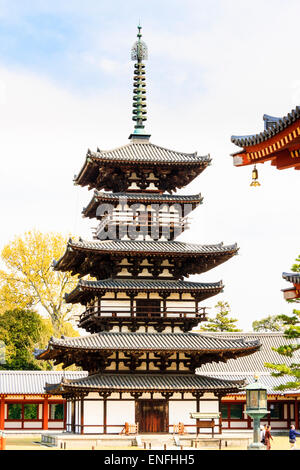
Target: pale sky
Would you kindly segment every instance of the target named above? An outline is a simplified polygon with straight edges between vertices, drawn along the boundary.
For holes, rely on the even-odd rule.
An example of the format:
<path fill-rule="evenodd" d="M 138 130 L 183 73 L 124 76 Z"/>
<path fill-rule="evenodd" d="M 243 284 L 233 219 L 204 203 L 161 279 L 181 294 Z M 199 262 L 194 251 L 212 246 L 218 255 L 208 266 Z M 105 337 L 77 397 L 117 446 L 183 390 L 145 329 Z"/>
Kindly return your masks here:
<path fill-rule="evenodd" d="M 204 303 L 212 307 L 220 300 L 228 301 L 241 329 L 250 330 L 252 322 L 265 316 L 291 312 L 293 308 L 284 301 L 281 289 L 289 286 L 282 278 L 282 272 L 290 270 L 296 256 L 300 254 L 298 201 L 299 197 L 299 172 L 292 170 L 277 171 L 267 163 L 258 167 L 261 188 L 250 188 L 251 168 L 234 168 L 230 154 L 238 150 L 230 141 L 231 135 L 252 134 L 263 130 L 263 113 L 283 117 L 300 103 L 299 22 L 300 0 L 153 0 L 149 2 L 114 0 L 59 0 L 0 0 L 0 154 L 2 159 L 0 192 L 2 201 L 0 243 L 1 248 L 17 235 L 34 228 L 76 235 L 91 240 L 91 229 L 98 223 L 81 218 L 81 211 L 93 195 L 86 189 L 73 187 L 73 178 L 83 165 L 87 149 L 109 149 L 126 144 L 134 126 L 131 116 L 133 64 L 130 59 L 131 48 L 136 39 L 136 27 L 140 19 L 150 58 L 147 63 L 148 119 L 146 130 L 152 135 L 151 142 L 177 151 L 211 154 L 213 164 L 181 193 L 192 194 L 201 192 L 205 203 L 194 212 L 192 229 L 184 234 L 183 240 L 206 244 L 237 242 L 240 248 L 239 255 L 225 264 L 201 276 L 192 276 L 193 280 L 214 282 L 222 279 L 225 285 L 224 293 Z"/>

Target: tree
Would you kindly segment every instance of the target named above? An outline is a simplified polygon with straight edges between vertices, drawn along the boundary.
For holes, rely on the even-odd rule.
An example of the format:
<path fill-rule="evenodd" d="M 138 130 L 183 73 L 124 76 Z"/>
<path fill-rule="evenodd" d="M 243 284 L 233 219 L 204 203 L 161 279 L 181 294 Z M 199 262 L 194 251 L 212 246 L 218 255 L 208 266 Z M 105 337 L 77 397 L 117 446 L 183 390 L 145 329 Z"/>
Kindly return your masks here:
<path fill-rule="evenodd" d="M 271 315 L 263 319 L 255 321 L 252 323 L 252 327 L 253 331 L 258 332 L 277 332 L 284 331 L 285 327 L 285 325 L 281 315 L 273 316 L 272 317 Z"/>
<path fill-rule="evenodd" d="M 293 309 L 293 316 L 281 315 L 279 316 L 285 327 L 284 333 L 286 338 L 291 340 L 291 344 L 272 349 L 283 356 L 292 359 L 294 355 L 300 348 L 300 344 L 299 340 L 300 336 L 300 310 Z M 266 363 L 264 366 L 277 372 L 272 373 L 273 376 L 278 377 L 287 376 L 292 377 L 290 381 L 283 385 L 276 387 L 276 390 L 300 389 L 300 364 L 291 362 L 289 365 L 285 364 L 274 364 Z M 295 263 L 292 268 L 292 272 L 300 272 L 300 256 L 297 257 Z M 290 303 L 300 303 L 300 298 L 287 301 Z"/>
<path fill-rule="evenodd" d="M 50 369 L 49 364 L 37 361 L 34 357 L 34 348 L 44 348 L 49 340 L 53 332 L 51 324 L 44 321 L 39 314 L 30 310 L 15 309 L 7 312 L 0 316 L 0 341 L 5 347 L 3 357 L 6 360 L 1 361 L 0 369 L 11 370 L 35 370 Z"/>
<path fill-rule="evenodd" d="M 242 330 L 237 329 L 235 324 L 239 320 L 227 317 L 230 313 L 230 305 L 226 302 L 219 301 L 215 307 L 218 311 L 214 319 L 209 319 L 207 323 L 202 328 L 203 331 L 222 332 L 239 332 Z"/>
<path fill-rule="evenodd" d="M 44 234 L 38 231 L 31 231 L 26 233 L 21 237 L 17 237 L 2 250 L 1 258 L 7 270 L 0 271 L 0 308 L 2 312 L 19 308 L 26 309 L 41 306 L 51 320 L 55 335 L 62 334 L 64 323 L 69 320 L 76 311 L 76 307 L 67 305 L 64 301 L 64 294 L 73 290 L 77 283 L 77 276 L 72 276 L 68 273 L 55 272 L 51 266 L 54 259 L 60 259 L 65 249 L 67 239 L 60 234 L 54 233 Z"/>

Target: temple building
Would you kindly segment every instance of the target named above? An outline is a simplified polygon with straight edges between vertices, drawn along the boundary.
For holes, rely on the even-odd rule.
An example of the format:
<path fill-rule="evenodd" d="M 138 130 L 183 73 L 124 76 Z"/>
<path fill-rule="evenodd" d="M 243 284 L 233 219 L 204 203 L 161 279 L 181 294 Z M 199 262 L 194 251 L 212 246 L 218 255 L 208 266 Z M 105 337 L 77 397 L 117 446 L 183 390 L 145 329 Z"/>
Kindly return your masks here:
<path fill-rule="evenodd" d="M 300 273 L 299 273 L 293 272 L 295 273 L 283 273 L 283 279 L 293 284 L 293 286 L 286 289 L 283 289 L 284 297 L 285 300 L 298 300 L 298 298 L 300 302 Z"/>
<path fill-rule="evenodd" d="M 47 349 L 38 353 L 38 358 L 60 364 L 65 368 L 74 364 L 88 372 L 87 376 L 75 379 L 63 378 L 59 383 L 46 385 L 47 393 L 64 397 L 67 402 L 66 430 L 70 432 L 82 434 L 121 433 L 125 423 L 138 423 L 140 433 L 170 433 L 178 422 L 184 423 L 188 432 L 195 433 L 197 423 L 189 414 L 194 412 L 219 413 L 221 398 L 229 393 L 237 393 L 245 383 L 243 379 L 216 378 L 201 374 L 201 366 L 208 363 L 224 363 L 229 360 L 250 355 L 259 350 L 259 340 L 246 341 L 242 338 L 224 338 L 194 333 L 192 329 L 207 319 L 203 301 L 222 292 L 224 287 L 222 282 L 203 283 L 185 280 L 191 275 L 204 273 L 227 261 L 238 253 L 238 245 L 206 245 L 187 243 L 176 240 L 189 226 L 189 214 L 203 202 L 202 195 L 185 196 L 175 194 L 178 189 L 183 188 L 201 174 L 211 163 L 210 156 L 200 156 L 196 153 L 185 153 L 167 149 L 150 142 L 150 135 L 145 132 L 146 110 L 146 75 L 144 62 L 148 53 L 139 28 L 138 39 L 132 50 L 132 59 L 135 63 L 133 117 L 135 129 L 127 145 L 110 151 L 88 151 L 84 165 L 75 179 L 75 184 L 94 190 L 93 198 L 83 212 L 84 217 L 98 220 L 93 241 L 69 240 L 66 251 L 60 260 L 54 262 L 54 269 L 80 276 L 80 280 L 75 290 L 66 296 L 66 302 L 85 306 L 78 324 L 89 334 L 78 338 L 51 338 Z M 221 421 L 216 418 L 216 432 L 221 432 Z"/>
<path fill-rule="evenodd" d="M 264 125 L 264 131 L 258 134 L 243 136 L 232 136 L 231 141 L 242 149 L 232 155 L 234 165 L 238 167 L 249 165 L 255 165 L 259 163 L 263 163 L 268 161 L 279 170 L 291 168 L 298 170 L 300 169 L 300 107 L 298 106 L 286 116 L 280 118 L 267 115 L 263 115 Z M 257 179 L 254 173 L 254 182 Z"/>

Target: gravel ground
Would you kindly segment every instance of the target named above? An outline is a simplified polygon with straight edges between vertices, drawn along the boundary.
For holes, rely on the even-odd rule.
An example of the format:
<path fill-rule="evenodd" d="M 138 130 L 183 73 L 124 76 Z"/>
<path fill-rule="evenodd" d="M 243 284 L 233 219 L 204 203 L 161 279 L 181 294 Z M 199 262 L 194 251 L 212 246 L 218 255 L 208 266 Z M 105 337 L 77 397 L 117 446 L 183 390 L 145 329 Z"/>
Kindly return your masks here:
<path fill-rule="evenodd" d="M 39 445 L 37 439 L 31 438 L 27 438 L 23 437 L 21 438 L 7 438 L 6 445 L 6 450 L 55 450 L 57 449 Z M 287 436 L 274 436 L 273 441 L 271 443 L 272 450 L 290 450 L 290 445 Z M 142 450 L 135 447 L 121 447 L 111 448 L 97 447 L 96 450 Z M 226 450 L 247 450 L 244 448 L 228 447 Z M 297 448 L 300 449 L 300 437 L 298 440 Z M 79 449 L 89 449 L 89 447 L 84 447 L 84 446 Z"/>

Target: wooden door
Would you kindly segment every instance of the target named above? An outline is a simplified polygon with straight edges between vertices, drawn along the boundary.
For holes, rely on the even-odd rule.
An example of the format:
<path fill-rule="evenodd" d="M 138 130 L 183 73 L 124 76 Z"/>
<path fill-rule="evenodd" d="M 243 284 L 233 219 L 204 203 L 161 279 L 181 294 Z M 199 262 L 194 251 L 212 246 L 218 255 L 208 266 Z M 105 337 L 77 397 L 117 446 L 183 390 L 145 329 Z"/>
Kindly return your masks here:
<path fill-rule="evenodd" d="M 163 433 L 168 432 L 167 427 L 167 414 L 168 404 L 166 401 L 158 400 L 142 400 L 137 402 L 137 419 L 136 419 L 139 423 L 139 431 L 142 433 Z"/>
<path fill-rule="evenodd" d="M 136 300 L 136 316 L 139 317 L 148 317 L 150 314 L 150 317 L 160 317 L 161 315 L 161 301 L 159 300 L 139 299 L 141 300 Z"/>

